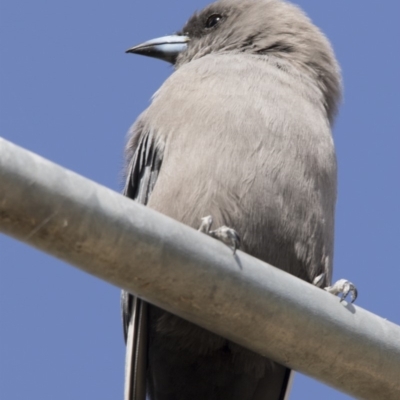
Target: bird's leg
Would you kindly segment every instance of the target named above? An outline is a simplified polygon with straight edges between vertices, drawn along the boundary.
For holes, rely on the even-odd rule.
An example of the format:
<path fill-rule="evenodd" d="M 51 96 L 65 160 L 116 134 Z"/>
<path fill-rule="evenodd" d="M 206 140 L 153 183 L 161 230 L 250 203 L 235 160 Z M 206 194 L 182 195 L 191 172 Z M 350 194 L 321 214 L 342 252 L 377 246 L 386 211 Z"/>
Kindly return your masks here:
<path fill-rule="evenodd" d="M 208 216 L 201 218 L 201 224 L 198 230 L 199 231 L 206 234 L 209 234 L 212 224 L 213 223 L 212 216 Z"/>
<path fill-rule="evenodd" d="M 324 283 L 326 275 L 326 273 L 323 273 L 319 275 L 313 280 L 313 285 L 318 287 L 321 288 Z"/>
<path fill-rule="evenodd" d="M 237 249 L 240 248 L 241 243 L 239 234 L 233 229 L 226 226 L 222 226 L 216 230 L 210 231 L 213 221 L 211 216 L 208 216 L 201 219 L 201 224 L 199 230 L 200 232 L 205 233 L 212 237 L 216 238 L 228 246 L 233 250 L 233 254 L 235 254 Z"/>
<path fill-rule="evenodd" d="M 341 303 L 350 293 L 351 297 L 351 304 L 356 300 L 358 293 L 357 289 L 353 283 L 345 279 L 340 279 L 331 286 L 326 287 L 323 289 L 334 295 L 342 294 L 340 301 Z M 313 282 L 314 285 L 321 288 L 324 282 L 326 274 L 324 273 L 315 278 Z"/>

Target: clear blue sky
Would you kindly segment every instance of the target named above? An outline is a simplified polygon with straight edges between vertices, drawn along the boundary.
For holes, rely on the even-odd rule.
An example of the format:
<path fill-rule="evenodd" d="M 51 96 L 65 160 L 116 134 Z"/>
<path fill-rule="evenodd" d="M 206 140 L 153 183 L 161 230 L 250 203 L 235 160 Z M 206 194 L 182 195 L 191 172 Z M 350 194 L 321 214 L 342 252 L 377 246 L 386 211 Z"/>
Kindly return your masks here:
<path fill-rule="evenodd" d="M 125 134 L 129 126 L 148 104 L 150 97 L 172 71 L 169 65 L 157 60 L 124 54 L 125 49 L 144 40 L 171 33 L 179 29 L 195 9 L 199 9 L 209 2 L 197 0 L 147 0 L 142 2 L 81 0 L 57 1 L 2 0 L 0 7 L 1 108 L 0 135 L 11 141 L 113 189 L 120 190 L 120 175 Z M 370 0 L 334 1 L 296 0 L 332 41 L 343 70 L 345 90 L 344 101 L 334 130 L 339 166 L 339 198 L 337 208 L 335 263 L 334 279 L 347 278 L 357 284 L 359 291 L 358 305 L 400 325 L 399 262 L 400 230 L 400 26 L 398 22 L 400 4 L 399 0 L 374 1 Z M 0 234 L 0 398 L 9 400 L 122 399 L 124 353 L 119 306 L 119 290 L 41 252 Z M 297 373 L 291 399 L 337 400 L 349 397 Z"/>

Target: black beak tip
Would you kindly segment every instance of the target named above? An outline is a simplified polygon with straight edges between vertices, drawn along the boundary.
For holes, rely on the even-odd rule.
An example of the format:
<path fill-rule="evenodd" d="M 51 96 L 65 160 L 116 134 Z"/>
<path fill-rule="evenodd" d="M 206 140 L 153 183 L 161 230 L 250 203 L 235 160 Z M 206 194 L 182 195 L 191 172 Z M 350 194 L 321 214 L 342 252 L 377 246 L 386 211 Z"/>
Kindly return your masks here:
<path fill-rule="evenodd" d="M 126 52 L 124 53 L 129 54 L 135 54 L 136 52 L 135 48 L 130 48 L 124 51 Z"/>

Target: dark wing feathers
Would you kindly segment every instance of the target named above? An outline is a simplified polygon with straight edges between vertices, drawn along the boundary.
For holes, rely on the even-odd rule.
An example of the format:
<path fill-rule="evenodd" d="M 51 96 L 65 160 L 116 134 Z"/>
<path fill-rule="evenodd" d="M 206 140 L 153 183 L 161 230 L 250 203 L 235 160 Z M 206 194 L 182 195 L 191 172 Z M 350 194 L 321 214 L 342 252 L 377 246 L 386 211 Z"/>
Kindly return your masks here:
<path fill-rule="evenodd" d="M 134 148 L 132 157 L 129 163 L 127 180 L 124 192 L 126 196 L 143 204 L 147 204 L 150 195 L 153 189 L 158 176 L 159 171 L 161 167 L 162 157 L 154 142 L 154 137 L 152 131 L 142 134 L 138 132 L 140 136 L 135 150 Z"/>
<path fill-rule="evenodd" d="M 124 333 L 126 345 L 125 390 L 125 400 L 145 400 L 146 369 L 147 363 L 146 357 L 147 347 L 147 304 L 141 300 L 124 291 L 121 293 L 121 303 Z M 130 160 L 128 166 L 126 184 L 124 190 L 124 195 L 142 204 L 147 204 L 150 195 L 155 185 L 162 163 L 162 152 L 155 146 L 153 132 L 149 131 L 143 132 L 143 125 L 136 123 L 130 140 L 129 151 Z"/>

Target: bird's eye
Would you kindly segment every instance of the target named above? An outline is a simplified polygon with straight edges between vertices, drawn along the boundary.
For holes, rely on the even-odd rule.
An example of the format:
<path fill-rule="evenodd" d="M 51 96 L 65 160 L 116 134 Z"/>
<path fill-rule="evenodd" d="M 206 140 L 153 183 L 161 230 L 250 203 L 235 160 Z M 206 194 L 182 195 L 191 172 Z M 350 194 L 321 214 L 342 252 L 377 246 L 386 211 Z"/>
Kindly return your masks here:
<path fill-rule="evenodd" d="M 222 19 L 222 15 L 218 14 L 211 14 L 213 15 L 209 16 L 206 22 L 205 27 L 209 29 L 212 28 L 218 24 Z"/>

